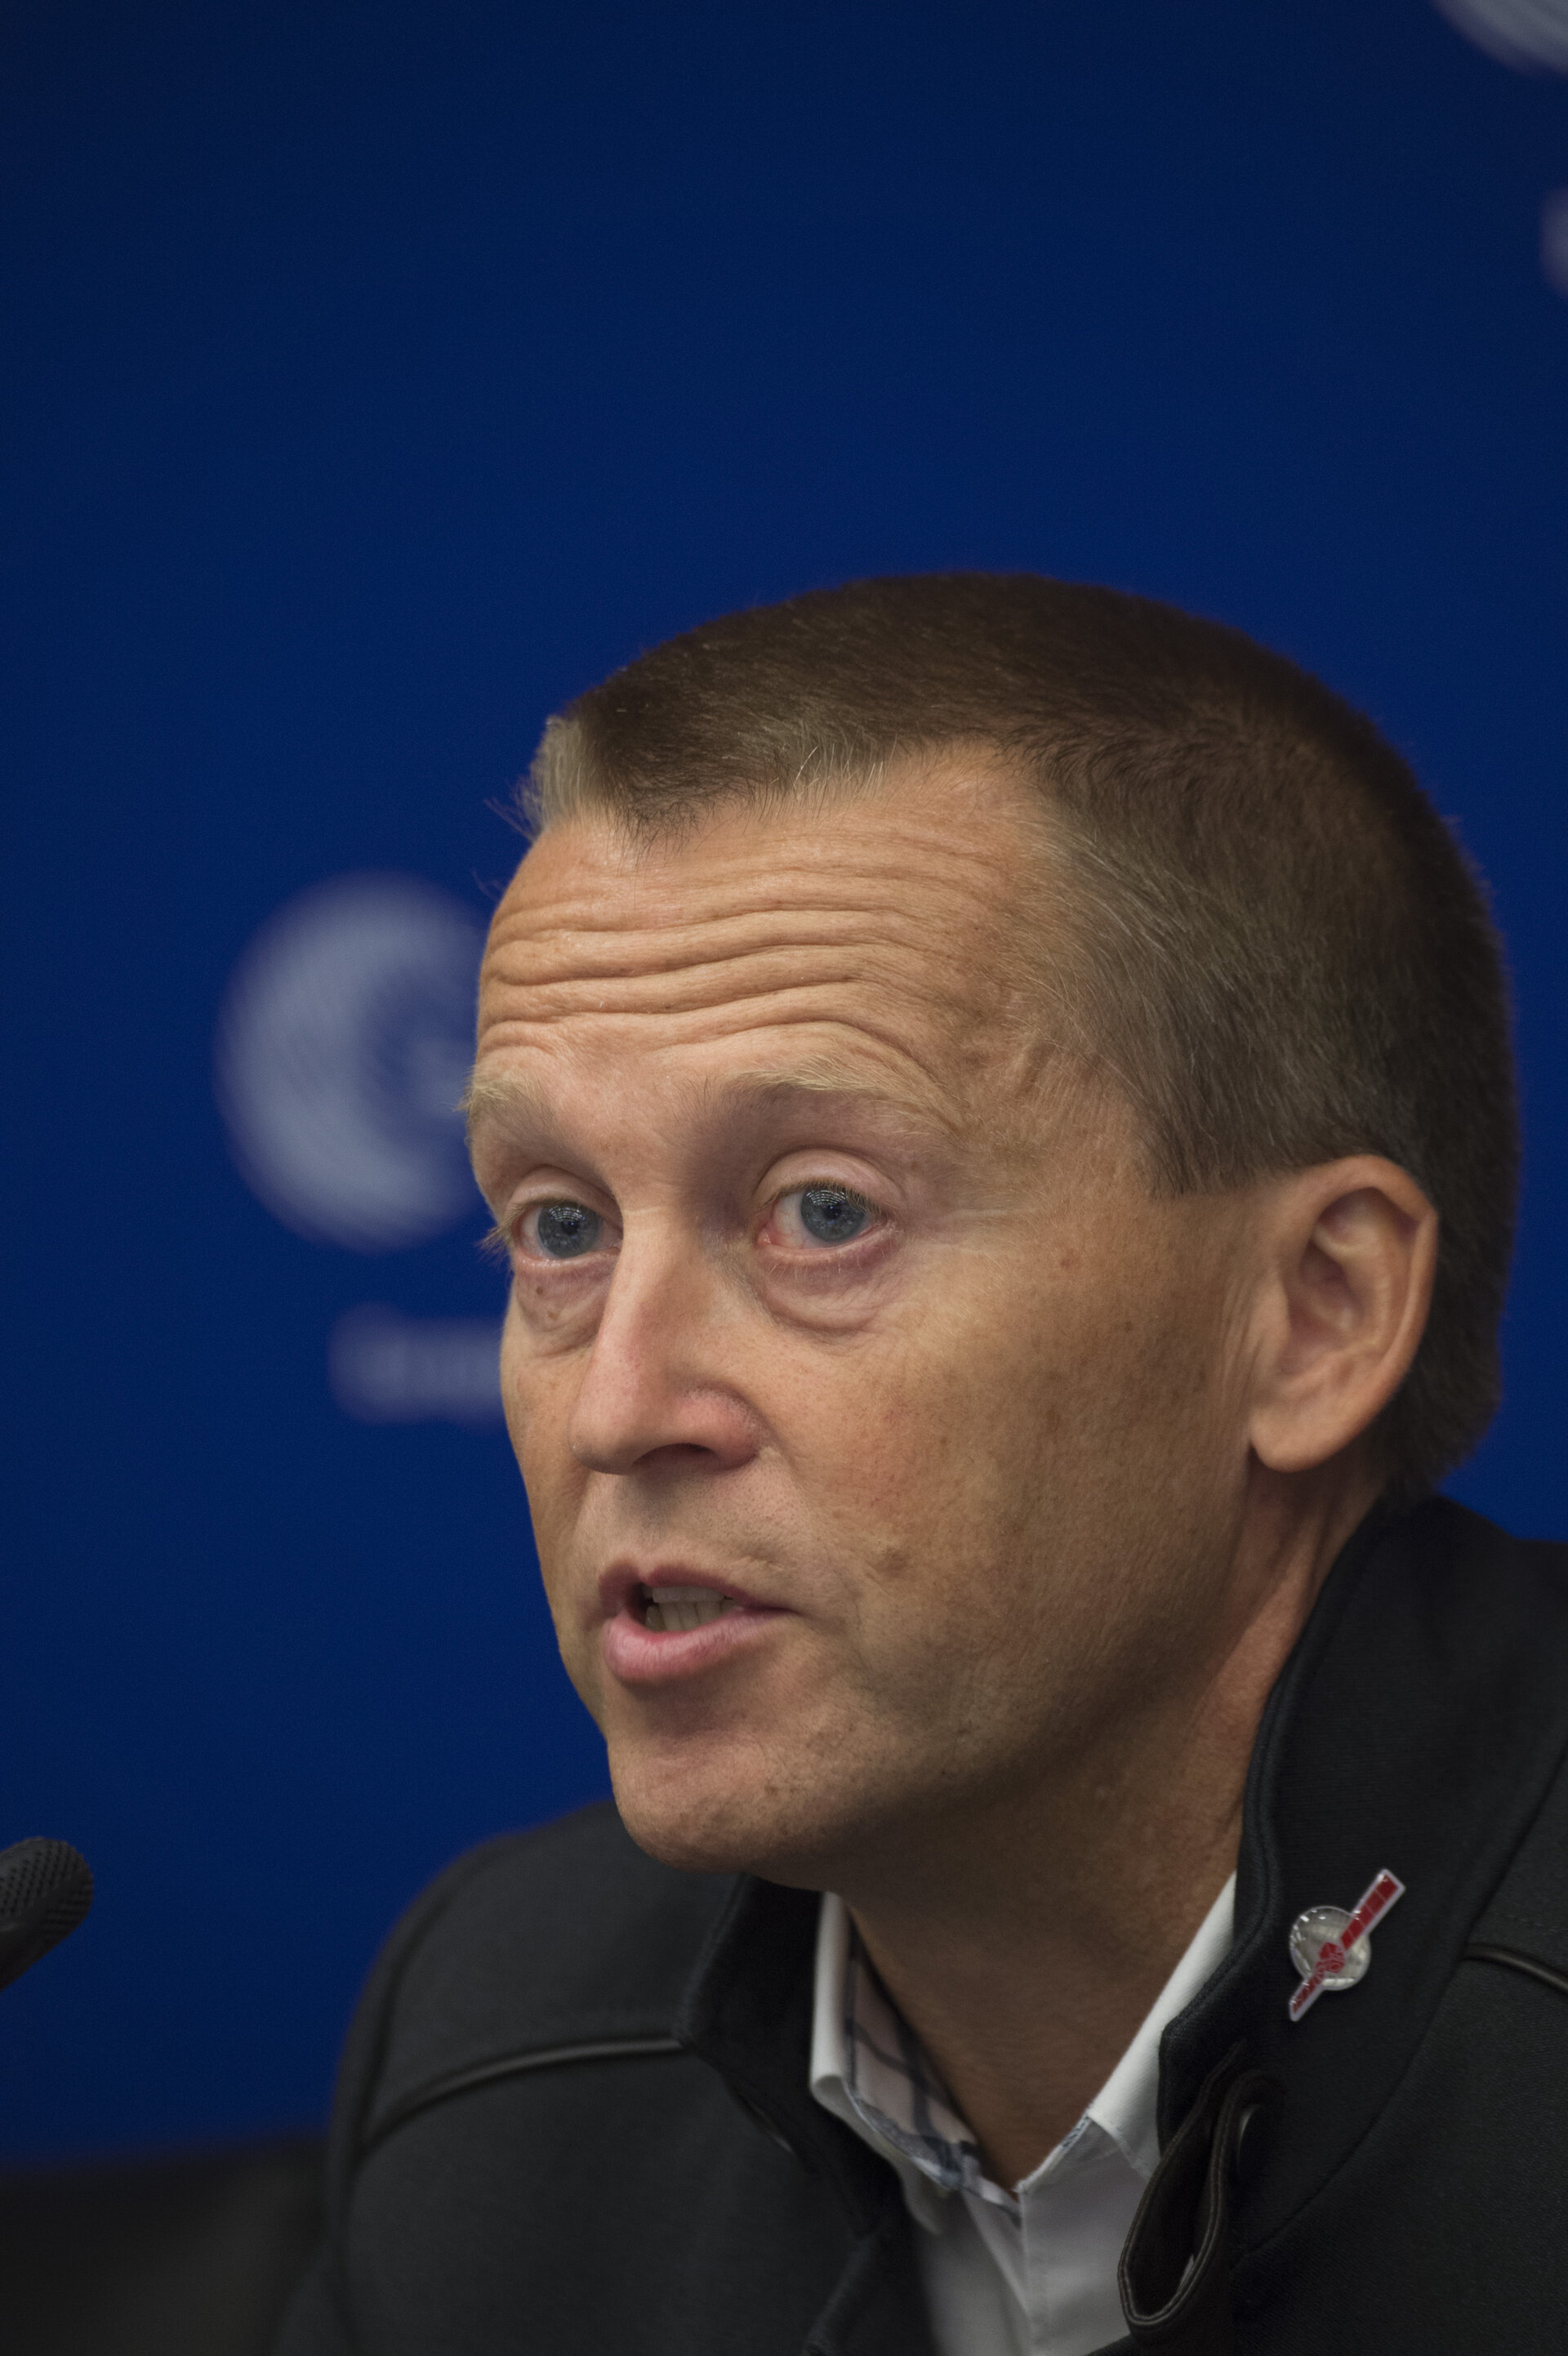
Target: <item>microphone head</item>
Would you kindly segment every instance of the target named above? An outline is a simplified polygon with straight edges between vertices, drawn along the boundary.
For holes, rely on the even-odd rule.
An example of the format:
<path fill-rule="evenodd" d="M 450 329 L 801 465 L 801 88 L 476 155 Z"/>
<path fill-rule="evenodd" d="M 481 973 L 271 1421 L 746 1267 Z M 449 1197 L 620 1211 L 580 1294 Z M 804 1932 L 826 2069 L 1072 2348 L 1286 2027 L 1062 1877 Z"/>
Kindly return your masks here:
<path fill-rule="evenodd" d="M 47 1837 L 32 1837 L 0 1850 L 0 1989 L 12 1983 L 78 1926 L 89 1912 L 93 1893 L 92 1875 L 84 1858 L 69 1842 Z"/>

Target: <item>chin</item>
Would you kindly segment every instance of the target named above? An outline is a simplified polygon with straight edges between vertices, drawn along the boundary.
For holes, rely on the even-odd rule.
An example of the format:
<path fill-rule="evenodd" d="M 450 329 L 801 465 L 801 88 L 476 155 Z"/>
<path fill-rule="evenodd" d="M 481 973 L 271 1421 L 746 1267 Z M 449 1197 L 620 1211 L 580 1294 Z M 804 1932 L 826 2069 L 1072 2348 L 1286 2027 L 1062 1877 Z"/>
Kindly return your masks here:
<path fill-rule="evenodd" d="M 683 1871 L 728 1874 L 745 1871 L 795 1887 L 832 1887 L 832 1858 L 843 1851 L 845 1829 L 833 1797 L 828 1792 L 802 1790 L 793 1776 L 779 1777 L 752 1754 L 744 1764 L 686 1758 L 651 1762 L 642 1757 L 618 1757 L 613 1745 L 610 1762 L 616 1807 L 633 1840 L 656 1860 Z"/>

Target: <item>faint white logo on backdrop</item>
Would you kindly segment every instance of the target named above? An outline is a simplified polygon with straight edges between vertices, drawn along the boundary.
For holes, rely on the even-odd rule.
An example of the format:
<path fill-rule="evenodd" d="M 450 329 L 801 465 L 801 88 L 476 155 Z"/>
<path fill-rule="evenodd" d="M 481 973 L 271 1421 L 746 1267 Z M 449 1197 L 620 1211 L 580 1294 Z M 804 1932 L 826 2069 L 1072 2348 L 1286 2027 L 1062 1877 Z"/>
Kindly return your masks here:
<path fill-rule="evenodd" d="M 476 974 L 483 937 L 479 919 L 452 895 L 416 877 L 368 873 L 338 878 L 304 892 L 275 913 L 251 941 L 233 974 L 220 1015 L 216 1051 L 217 1090 L 237 1165 L 253 1192 L 281 1222 L 304 1237 L 368 1253 L 399 1249 L 433 1238 L 477 1206 L 455 1108 L 471 1056 Z"/>
<path fill-rule="evenodd" d="M 1435 0 L 1441 13 L 1456 27 L 1490 54 L 1517 68 L 1568 71 L 1568 0 Z"/>
<path fill-rule="evenodd" d="M 375 1424 L 440 1420 L 466 1424 L 491 1424 L 502 1419 L 498 1378 L 499 1323 L 492 1319 L 412 1320 L 380 1305 L 368 1305 L 348 1312 L 335 1326 L 328 1347 L 329 1381 L 338 1406 L 357 1420 Z"/>
<path fill-rule="evenodd" d="M 1568 73 L 1568 0 L 1435 0 L 1435 5 L 1447 20 L 1491 55 L 1520 70 L 1541 69 Z M 1568 296 L 1568 189 L 1557 189 L 1544 198 L 1541 222 L 1541 263 L 1544 278 L 1556 291 Z"/>
<path fill-rule="evenodd" d="M 298 894 L 266 921 L 240 956 L 225 997 L 216 1041 L 216 1087 L 236 1163 L 255 1194 L 283 1225 L 310 1239 L 372 1254 L 429 1242 L 472 1213 L 480 1203 L 466 1165 L 457 1104 L 471 1056 L 475 998 L 483 928 L 475 914 L 434 884 L 406 875 L 363 873 L 336 878 Z M 481 1427 L 500 1420 L 497 1319 L 415 1319 L 370 1304 L 340 1317 L 327 1343 L 328 1384 L 340 1408 L 361 1422 L 395 1423 L 443 1420 Z"/>

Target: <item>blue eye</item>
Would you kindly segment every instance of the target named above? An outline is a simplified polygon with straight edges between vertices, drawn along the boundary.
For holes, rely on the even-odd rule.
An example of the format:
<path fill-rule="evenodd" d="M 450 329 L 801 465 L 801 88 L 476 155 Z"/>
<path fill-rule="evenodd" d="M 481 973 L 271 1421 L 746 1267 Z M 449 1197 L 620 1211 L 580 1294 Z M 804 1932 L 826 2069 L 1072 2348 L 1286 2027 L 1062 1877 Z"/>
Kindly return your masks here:
<path fill-rule="evenodd" d="M 811 1237 L 823 1243 L 842 1244 L 854 1240 L 864 1231 L 870 1215 L 869 1205 L 860 1197 L 846 1188 L 833 1185 L 819 1185 L 805 1188 L 798 1198 L 801 1223 Z"/>
<path fill-rule="evenodd" d="M 603 1223 L 599 1215 L 582 1205 L 571 1203 L 558 1203 L 542 1205 L 534 1215 L 538 1247 L 545 1256 L 560 1260 L 574 1258 L 594 1248 L 600 1239 Z"/>

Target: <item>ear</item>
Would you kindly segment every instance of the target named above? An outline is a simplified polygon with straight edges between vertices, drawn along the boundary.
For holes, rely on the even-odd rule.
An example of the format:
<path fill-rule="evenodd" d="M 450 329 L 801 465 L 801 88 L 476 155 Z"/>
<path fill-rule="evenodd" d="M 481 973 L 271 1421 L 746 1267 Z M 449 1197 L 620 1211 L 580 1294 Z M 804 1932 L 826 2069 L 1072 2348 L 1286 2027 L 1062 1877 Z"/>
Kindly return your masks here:
<path fill-rule="evenodd" d="M 1253 1399 L 1248 1438 L 1259 1461 L 1278 1472 L 1300 1472 L 1326 1462 L 1365 1434 L 1394 1394 L 1412 1364 L 1426 1323 L 1436 1265 L 1438 1215 L 1409 1173 L 1383 1157 L 1360 1156 L 1296 1173 L 1264 1188 L 1260 1200 L 1261 1281 L 1255 1301 Z"/>

